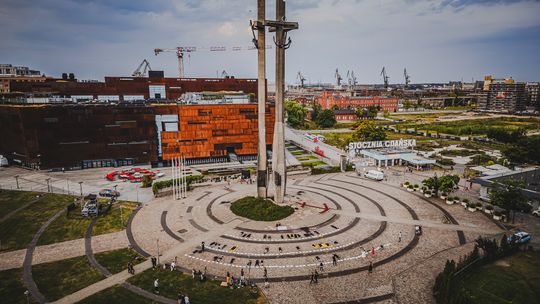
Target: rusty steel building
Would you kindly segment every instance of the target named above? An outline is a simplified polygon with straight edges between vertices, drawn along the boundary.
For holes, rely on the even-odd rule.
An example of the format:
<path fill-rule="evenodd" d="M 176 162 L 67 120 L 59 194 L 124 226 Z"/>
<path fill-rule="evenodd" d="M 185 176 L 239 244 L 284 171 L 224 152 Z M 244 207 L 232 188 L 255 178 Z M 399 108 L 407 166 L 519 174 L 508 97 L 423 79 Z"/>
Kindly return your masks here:
<path fill-rule="evenodd" d="M 0 105 L 0 128 L 3 134 L 0 143 L 0 154 L 4 155 L 11 163 L 38 169 L 66 168 L 66 170 L 151 163 L 156 166 L 166 165 L 172 157 L 183 156 L 189 159 L 213 158 L 230 154 L 243 155 L 257 155 L 257 104 L 179 105 L 175 103 L 143 103 L 139 104 L 125 103 L 114 104 L 98 103 L 78 103 L 76 104 L 60 104 L 22 105 L 6 104 Z M 266 108 L 266 126 L 274 126 L 274 107 L 270 103 Z M 270 149 L 272 141 L 273 127 L 267 127 L 266 142 Z"/>
<path fill-rule="evenodd" d="M 71 98 L 75 101 L 94 100 L 125 101 L 156 99 L 178 100 L 183 93 L 191 92 L 214 91 L 226 91 L 243 92 L 247 94 L 257 94 L 257 79 L 238 79 L 233 77 L 221 78 L 172 78 L 162 77 L 163 73 L 156 73 L 160 76 L 154 77 L 105 77 L 105 81 L 83 82 L 66 79 L 55 79 L 49 78 L 41 82 L 11 82 L 11 92 L 15 92 L 30 95 L 34 94 L 42 96 L 61 97 Z"/>

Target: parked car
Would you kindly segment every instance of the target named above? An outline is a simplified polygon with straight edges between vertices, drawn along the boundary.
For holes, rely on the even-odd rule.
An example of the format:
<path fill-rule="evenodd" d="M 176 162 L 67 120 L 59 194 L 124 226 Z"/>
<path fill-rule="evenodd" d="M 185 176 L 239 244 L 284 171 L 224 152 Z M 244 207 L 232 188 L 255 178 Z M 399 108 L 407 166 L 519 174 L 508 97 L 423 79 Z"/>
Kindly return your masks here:
<path fill-rule="evenodd" d="M 507 238 L 508 243 L 512 242 L 512 238 L 516 243 L 520 244 L 524 244 L 528 243 L 531 239 L 530 233 L 529 235 L 528 233 L 521 231 L 518 232 Z"/>
<path fill-rule="evenodd" d="M 121 194 L 118 191 L 110 189 L 104 189 L 99 192 L 99 194 L 100 196 L 105 197 L 117 197 Z"/>

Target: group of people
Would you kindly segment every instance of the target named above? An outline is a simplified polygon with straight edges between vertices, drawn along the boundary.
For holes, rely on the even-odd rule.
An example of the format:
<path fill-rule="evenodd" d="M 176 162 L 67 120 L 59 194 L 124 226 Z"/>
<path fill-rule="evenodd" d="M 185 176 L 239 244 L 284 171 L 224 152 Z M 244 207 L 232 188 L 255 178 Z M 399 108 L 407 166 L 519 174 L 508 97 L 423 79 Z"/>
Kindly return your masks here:
<path fill-rule="evenodd" d="M 194 279 L 198 278 L 201 282 L 205 281 L 207 276 L 207 269 L 205 266 L 204 271 L 192 269 L 192 278 Z"/>

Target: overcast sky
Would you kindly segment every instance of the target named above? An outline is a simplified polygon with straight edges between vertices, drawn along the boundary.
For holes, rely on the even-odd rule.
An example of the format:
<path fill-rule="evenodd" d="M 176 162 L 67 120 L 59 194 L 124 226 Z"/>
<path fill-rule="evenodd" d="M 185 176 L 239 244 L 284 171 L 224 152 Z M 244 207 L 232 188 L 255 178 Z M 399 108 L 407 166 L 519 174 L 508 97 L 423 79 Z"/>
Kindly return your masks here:
<path fill-rule="evenodd" d="M 380 72 L 384 65 L 392 83 L 403 83 L 403 68 L 407 68 L 413 82 L 446 82 L 452 80 L 476 81 L 488 73 L 500 78 L 511 76 L 518 81 L 540 81 L 540 0 L 288 0 L 287 5 L 287 20 L 299 22 L 299 30 L 291 32 L 292 46 L 286 53 L 286 77 L 288 83 L 295 83 L 297 72 L 302 71 L 308 82 L 333 82 L 336 67 L 345 79 L 348 70 L 354 70 L 360 83 L 382 83 Z M 164 69 L 166 76 L 177 77 L 177 62 L 174 53 L 165 53 L 155 56 L 152 49 L 180 46 L 250 46 L 252 37 L 248 21 L 256 17 L 256 0 L 0 0 L 0 62 L 27 66 L 57 77 L 63 72 L 74 72 L 79 79 L 96 79 L 103 80 L 104 76 L 129 76 L 144 58 L 149 60 L 153 69 Z M 256 51 L 238 52 L 197 52 L 185 59 L 185 72 L 187 77 L 214 77 L 223 70 L 237 77 L 256 77 Z M 274 49 L 267 52 L 267 77 L 272 83 L 274 75 Z M 275 0 L 267 0 L 267 19 L 274 19 Z M 270 33 L 266 41 L 273 45 Z"/>

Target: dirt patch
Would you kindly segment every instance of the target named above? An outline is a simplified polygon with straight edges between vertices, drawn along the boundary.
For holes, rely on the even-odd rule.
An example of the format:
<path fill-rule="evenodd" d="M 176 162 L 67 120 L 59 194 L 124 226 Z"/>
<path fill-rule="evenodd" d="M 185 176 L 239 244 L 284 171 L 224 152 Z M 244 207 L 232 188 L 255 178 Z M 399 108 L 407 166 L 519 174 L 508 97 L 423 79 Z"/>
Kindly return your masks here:
<path fill-rule="evenodd" d="M 508 261 L 504 260 L 499 260 L 495 262 L 496 267 L 497 266 L 506 267 L 510 267 L 511 265 Z"/>

